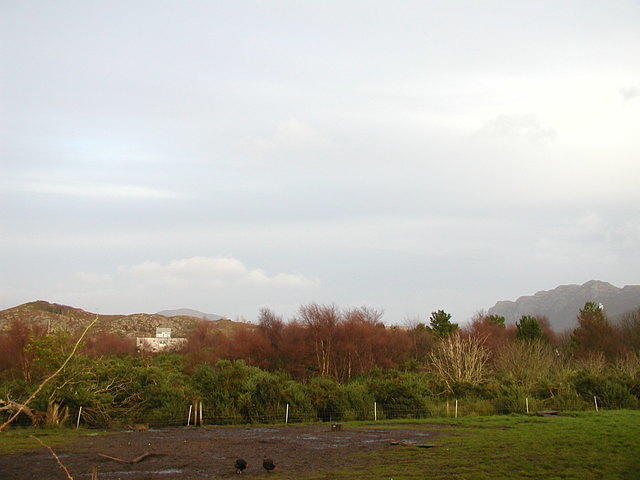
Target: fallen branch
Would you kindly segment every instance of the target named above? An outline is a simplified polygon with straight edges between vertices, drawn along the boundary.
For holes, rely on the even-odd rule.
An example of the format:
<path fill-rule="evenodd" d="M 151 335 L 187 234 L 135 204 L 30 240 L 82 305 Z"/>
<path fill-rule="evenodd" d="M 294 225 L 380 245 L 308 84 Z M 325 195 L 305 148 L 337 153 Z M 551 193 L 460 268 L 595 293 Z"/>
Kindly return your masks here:
<path fill-rule="evenodd" d="M 74 346 L 70 354 L 58 369 L 52 374 L 44 380 L 25 402 L 22 403 L 17 411 L 4 423 L 0 427 L 0 431 L 4 430 L 8 425 L 12 423 L 30 402 L 37 396 L 47 383 L 55 377 L 63 370 L 74 355 L 83 339 L 90 328 L 97 322 L 99 317 L 97 315 L 94 320 L 86 327 Z"/>
<path fill-rule="evenodd" d="M 69 471 L 57 455 L 53 450 L 52 448 L 47 445 L 42 441 L 38 438 L 34 436 L 30 436 L 33 438 L 37 441 L 49 451 L 55 459 L 58 464 L 62 470 L 66 473 L 67 477 L 68 480 L 74 480 Z"/>
<path fill-rule="evenodd" d="M 98 454 L 98 456 L 111 460 L 125 464 L 133 464 L 138 463 L 147 458 L 151 456 L 154 456 L 158 454 L 154 454 L 147 452 L 146 452 L 141 455 L 131 460 L 127 460 L 115 457 L 110 456 L 105 454 Z"/>
<path fill-rule="evenodd" d="M 390 445 L 395 446 L 407 446 L 421 448 L 431 448 L 438 447 L 441 445 L 433 444 L 419 444 L 411 442 L 405 441 L 392 441 L 391 440 Z"/>
<path fill-rule="evenodd" d="M 22 408 L 22 412 L 26 414 L 31 420 L 33 425 L 38 425 L 44 421 L 46 413 L 31 409 L 25 405 L 20 404 L 8 398 L 5 400 L 0 400 L 0 405 L 4 405 L 0 407 L 0 411 L 8 411 L 13 412 L 18 411 Z"/>
<path fill-rule="evenodd" d="M 560 411 L 556 410 L 547 410 L 545 411 L 540 411 L 535 413 L 535 415 L 540 416 L 546 417 L 551 416 L 558 416 L 562 413 Z"/>

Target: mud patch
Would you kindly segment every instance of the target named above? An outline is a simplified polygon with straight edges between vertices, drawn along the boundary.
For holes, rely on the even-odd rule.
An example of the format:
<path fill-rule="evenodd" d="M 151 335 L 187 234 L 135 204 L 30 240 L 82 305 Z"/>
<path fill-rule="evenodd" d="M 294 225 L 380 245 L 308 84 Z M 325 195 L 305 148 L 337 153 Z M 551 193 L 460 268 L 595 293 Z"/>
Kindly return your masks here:
<path fill-rule="evenodd" d="M 355 454 L 388 448 L 391 441 L 421 442 L 442 435 L 443 431 L 429 431 L 427 425 L 422 428 L 344 428 L 340 431 L 332 431 L 328 425 L 309 426 L 261 427 L 234 427 L 176 428 L 142 432 L 125 432 L 99 436 L 83 436 L 76 443 L 55 449 L 76 479 L 90 478 L 91 466 L 98 466 L 100 478 L 114 480 L 166 480 L 179 479 L 188 480 L 235 477 L 234 460 L 239 457 L 246 459 L 249 465 L 243 478 L 262 473 L 262 456 L 272 457 L 279 470 L 306 472 L 331 469 L 346 465 L 353 465 Z M 67 478 L 47 453 L 25 453 L 0 456 L 0 478 L 9 480 L 62 479 Z M 130 460 L 146 452 L 161 454 L 131 465 L 118 463 L 98 457 L 99 453 Z"/>

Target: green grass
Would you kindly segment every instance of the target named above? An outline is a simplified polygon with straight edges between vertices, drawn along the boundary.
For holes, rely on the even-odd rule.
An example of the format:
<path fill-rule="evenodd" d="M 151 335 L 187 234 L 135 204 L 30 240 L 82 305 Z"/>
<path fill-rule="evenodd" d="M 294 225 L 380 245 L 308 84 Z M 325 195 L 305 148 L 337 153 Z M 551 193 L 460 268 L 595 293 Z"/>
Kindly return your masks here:
<path fill-rule="evenodd" d="M 37 437 L 50 447 L 54 447 L 67 444 L 77 440 L 80 435 L 94 435 L 98 432 L 91 432 L 83 429 L 61 428 L 52 429 L 43 428 L 27 427 L 25 428 L 14 428 L 0 433 L 0 455 L 2 455 L 42 449 L 42 447 L 32 436 Z"/>
<path fill-rule="evenodd" d="M 564 479 L 587 480 L 640 480 L 640 411 L 581 412 L 546 418 L 520 415 L 431 419 L 344 423 L 345 428 L 411 428 L 429 430 L 442 430 L 446 434 L 433 441 L 442 446 L 429 449 L 396 446 L 370 453 L 350 456 L 353 466 L 334 471 L 300 472 L 280 472 L 260 476 L 272 480 L 347 480 L 452 480 L 501 480 L 536 479 L 553 480 Z M 0 455 L 42 448 L 30 435 L 36 435 L 53 448 L 75 441 L 82 435 L 94 435 L 98 433 L 71 429 L 39 429 L 26 428 L 0 432 Z"/>
<path fill-rule="evenodd" d="M 392 447 L 374 453 L 353 457 L 353 467 L 331 472 L 310 472 L 304 475 L 283 472 L 270 475 L 271 480 L 282 479 L 310 480 L 314 479 L 351 480 L 419 480 L 429 479 L 484 480 L 516 479 L 635 480 L 640 479 L 640 411 L 606 411 L 602 412 L 582 412 L 564 416 L 547 418 L 519 415 L 507 416 L 467 417 L 456 420 L 446 419 L 430 419 L 422 421 L 412 421 L 408 428 L 429 429 L 429 424 L 448 433 L 434 441 L 442 447 L 427 449 L 404 447 Z M 407 428 L 402 421 L 380 422 L 373 426 Z M 345 426 L 370 428 L 372 423 L 352 423 Z"/>

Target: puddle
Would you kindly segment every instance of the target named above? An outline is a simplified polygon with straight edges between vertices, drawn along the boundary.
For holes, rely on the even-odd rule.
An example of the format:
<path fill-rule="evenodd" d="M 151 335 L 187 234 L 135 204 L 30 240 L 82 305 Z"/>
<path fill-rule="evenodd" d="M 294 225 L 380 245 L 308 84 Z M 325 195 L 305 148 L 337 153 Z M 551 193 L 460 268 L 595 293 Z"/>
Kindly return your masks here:
<path fill-rule="evenodd" d="M 177 469 L 162 469 L 164 470 L 146 471 L 125 471 L 103 472 L 99 472 L 99 477 L 109 477 L 127 475 L 140 475 L 144 474 L 149 475 L 158 475 L 181 474 L 183 470 Z"/>

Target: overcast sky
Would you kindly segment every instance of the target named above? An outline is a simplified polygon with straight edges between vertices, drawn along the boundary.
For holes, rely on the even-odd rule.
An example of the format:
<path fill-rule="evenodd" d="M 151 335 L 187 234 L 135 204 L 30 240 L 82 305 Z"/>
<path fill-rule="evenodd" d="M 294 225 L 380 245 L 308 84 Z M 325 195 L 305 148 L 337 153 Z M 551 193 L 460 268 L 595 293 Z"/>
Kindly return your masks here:
<path fill-rule="evenodd" d="M 302 303 L 313 301 L 384 308 L 386 322 L 395 323 L 444 307 L 460 322 L 496 302 L 564 284 L 599 279 L 619 285 L 640 283 L 640 2 L 636 1 L 287 1 L 2 1 L 0 8 L 0 309 L 39 298 L 104 313 L 152 312 L 181 306 L 252 320 L 262 305 L 288 315 Z"/>

